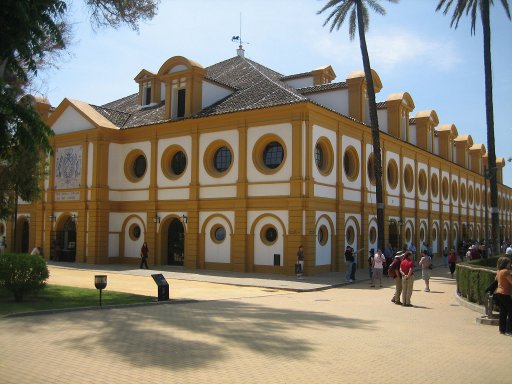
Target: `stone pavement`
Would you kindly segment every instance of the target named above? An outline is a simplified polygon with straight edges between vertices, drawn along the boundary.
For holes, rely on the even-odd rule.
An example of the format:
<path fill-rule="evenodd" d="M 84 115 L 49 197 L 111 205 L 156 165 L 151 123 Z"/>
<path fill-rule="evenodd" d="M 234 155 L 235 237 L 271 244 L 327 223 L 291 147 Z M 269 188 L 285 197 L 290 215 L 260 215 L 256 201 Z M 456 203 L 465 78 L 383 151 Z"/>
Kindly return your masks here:
<path fill-rule="evenodd" d="M 496 327 L 476 324 L 478 314 L 462 306 L 455 296 L 455 284 L 444 267 L 434 269 L 430 292 L 426 294 L 422 280 L 416 280 L 412 300 L 414 307 L 407 308 L 391 304 L 392 282 L 385 278 L 383 288 L 370 288 L 367 280 L 358 280 L 353 284 L 329 288 L 329 281 L 342 282 L 342 274 L 308 277 L 301 281 L 286 277 L 205 272 L 189 273 L 177 270 L 161 270 L 171 284 L 171 303 L 167 304 L 69 312 L 0 319 L 0 383 L 302 383 L 494 383 L 512 383 L 512 364 L 508 361 L 512 351 L 512 337 L 500 336 Z M 70 268 L 58 263 L 51 266 L 51 283 L 75 281 L 77 286 L 93 286 L 92 275 L 100 273 L 108 274 L 108 289 L 156 295 L 156 286 L 148 275 L 155 272 L 134 270 L 122 266 Z M 359 270 L 358 277 L 364 278 L 367 271 Z"/>

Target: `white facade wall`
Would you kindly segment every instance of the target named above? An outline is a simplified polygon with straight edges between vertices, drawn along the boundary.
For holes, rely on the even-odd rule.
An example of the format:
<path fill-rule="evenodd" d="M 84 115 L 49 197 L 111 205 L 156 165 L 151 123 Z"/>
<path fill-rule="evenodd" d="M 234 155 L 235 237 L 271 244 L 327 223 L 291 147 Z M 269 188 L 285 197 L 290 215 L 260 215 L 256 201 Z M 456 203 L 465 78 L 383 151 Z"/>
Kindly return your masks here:
<path fill-rule="evenodd" d="M 203 109 L 207 107 L 224 98 L 233 93 L 233 91 L 207 81 L 202 81 L 202 107 Z"/>
<path fill-rule="evenodd" d="M 348 96 L 348 89 L 339 89 L 334 91 L 318 93 L 314 94 L 308 94 L 307 97 L 313 101 L 325 107 L 335 111 L 341 114 L 348 116 L 349 112 L 348 107 L 349 103 Z"/>

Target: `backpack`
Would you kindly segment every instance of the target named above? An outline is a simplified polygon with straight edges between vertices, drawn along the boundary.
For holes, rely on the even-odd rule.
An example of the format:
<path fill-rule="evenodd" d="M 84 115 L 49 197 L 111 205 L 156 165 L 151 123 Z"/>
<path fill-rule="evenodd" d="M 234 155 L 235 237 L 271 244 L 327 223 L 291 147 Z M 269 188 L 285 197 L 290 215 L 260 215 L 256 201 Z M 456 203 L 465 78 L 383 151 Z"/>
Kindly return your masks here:
<path fill-rule="evenodd" d="M 388 270 L 388 276 L 392 278 L 396 278 L 397 276 L 397 264 L 399 264 L 395 262 L 396 260 L 396 259 L 389 265 Z"/>

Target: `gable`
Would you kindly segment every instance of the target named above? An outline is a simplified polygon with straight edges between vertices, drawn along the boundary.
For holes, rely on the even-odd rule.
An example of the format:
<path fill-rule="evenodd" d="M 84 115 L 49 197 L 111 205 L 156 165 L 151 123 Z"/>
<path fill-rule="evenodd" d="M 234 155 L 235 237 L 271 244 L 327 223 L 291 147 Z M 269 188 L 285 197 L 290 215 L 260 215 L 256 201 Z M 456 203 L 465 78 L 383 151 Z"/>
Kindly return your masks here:
<path fill-rule="evenodd" d="M 67 107 L 63 112 L 51 126 L 52 129 L 56 135 L 61 134 L 92 129 L 94 126 L 90 121 L 85 118 L 72 107 Z"/>

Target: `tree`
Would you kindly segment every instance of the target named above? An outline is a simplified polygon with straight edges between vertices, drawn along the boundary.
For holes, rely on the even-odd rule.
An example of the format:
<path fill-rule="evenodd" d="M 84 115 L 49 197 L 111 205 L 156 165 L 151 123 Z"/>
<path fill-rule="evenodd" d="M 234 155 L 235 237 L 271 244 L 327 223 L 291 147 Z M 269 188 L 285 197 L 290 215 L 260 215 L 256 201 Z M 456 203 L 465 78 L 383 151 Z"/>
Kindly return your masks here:
<path fill-rule="evenodd" d="M 32 76 L 36 76 L 39 68 L 47 63 L 53 55 L 65 49 L 70 28 L 70 24 L 66 20 L 67 2 L 62 0 L 3 0 L 0 12 L 0 97 L 0 218 L 5 218 L 11 213 L 17 201 L 16 195 L 30 202 L 40 194 L 40 178 L 44 173 L 37 164 L 29 164 L 30 161 L 38 162 L 51 152 L 50 137 L 53 133 L 44 123 L 33 107 L 33 98 L 22 98 Z M 114 29 L 125 23 L 134 30 L 138 30 L 138 23 L 143 20 L 151 19 L 156 13 L 159 0 L 84 0 L 91 13 L 91 23 L 97 27 L 112 26 Z M 23 166 L 17 167 L 23 157 Z M 37 178 L 28 182 L 31 177 Z"/>
<path fill-rule="evenodd" d="M 488 163 L 488 167 L 489 173 L 483 176 L 490 179 L 491 199 L 491 210 L 492 244 L 493 254 L 499 253 L 499 219 L 497 182 L 494 125 L 492 78 L 491 48 L 490 7 L 493 3 L 493 0 L 457 0 L 453 13 L 450 26 L 457 28 L 460 20 L 462 16 L 471 14 L 471 34 L 474 35 L 476 30 L 477 12 L 480 11 L 483 30 L 485 93 L 487 135 Z M 443 14 L 446 15 L 454 2 L 453 0 L 440 0 L 435 11 L 441 10 L 444 6 Z M 508 0 L 500 0 L 509 19 L 511 18 Z"/>
<path fill-rule="evenodd" d="M 355 36 L 356 26 L 358 33 L 361 53 L 365 75 L 372 135 L 374 160 L 374 168 L 376 187 L 377 220 L 378 238 L 378 248 L 384 249 L 384 211 L 382 177 L 382 160 L 380 142 L 380 135 L 374 86 L 369 56 L 367 48 L 365 33 L 368 31 L 369 21 L 368 6 L 379 14 L 385 15 L 386 11 L 379 3 L 378 0 L 329 0 L 317 14 L 321 14 L 329 8 L 333 8 L 331 12 L 323 24 L 324 26 L 331 22 L 330 33 L 335 29 L 339 29 L 349 14 L 349 36 L 352 41 Z M 386 0 L 396 4 L 399 0 Z"/>

